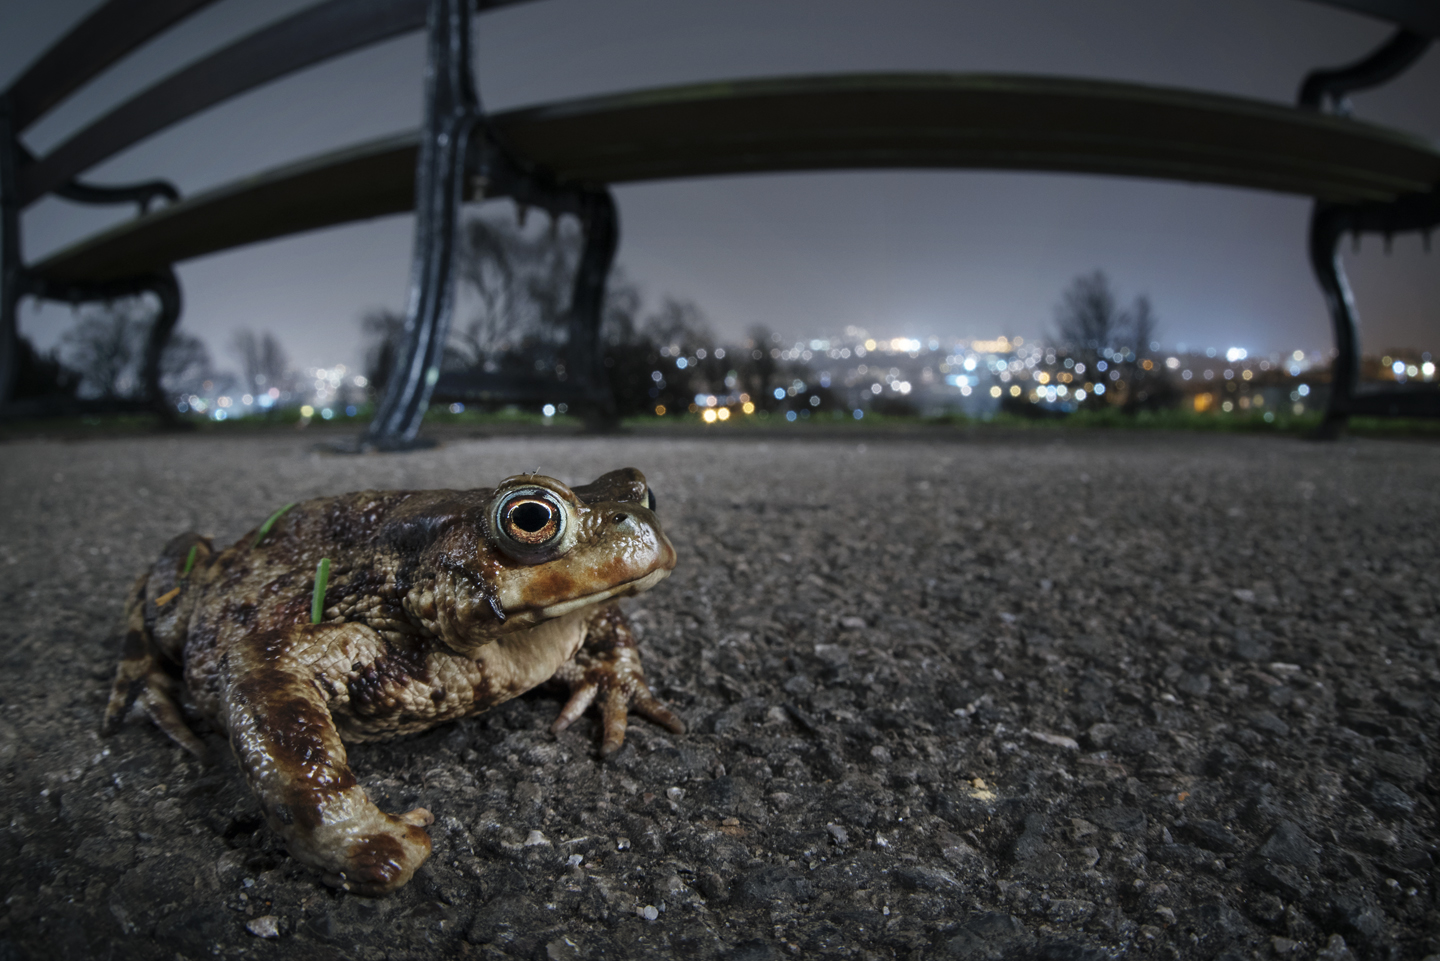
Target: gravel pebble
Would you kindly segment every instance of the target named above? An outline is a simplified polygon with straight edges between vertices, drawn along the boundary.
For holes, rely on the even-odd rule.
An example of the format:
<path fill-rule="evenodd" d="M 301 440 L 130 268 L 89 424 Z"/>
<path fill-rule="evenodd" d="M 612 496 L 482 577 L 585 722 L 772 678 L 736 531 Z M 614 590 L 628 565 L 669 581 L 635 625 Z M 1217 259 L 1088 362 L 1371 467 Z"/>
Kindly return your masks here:
<path fill-rule="evenodd" d="M 248 920 L 245 925 L 246 930 L 252 935 L 263 938 L 278 938 L 280 934 L 278 917 L 271 915 L 264 915 Z"/>

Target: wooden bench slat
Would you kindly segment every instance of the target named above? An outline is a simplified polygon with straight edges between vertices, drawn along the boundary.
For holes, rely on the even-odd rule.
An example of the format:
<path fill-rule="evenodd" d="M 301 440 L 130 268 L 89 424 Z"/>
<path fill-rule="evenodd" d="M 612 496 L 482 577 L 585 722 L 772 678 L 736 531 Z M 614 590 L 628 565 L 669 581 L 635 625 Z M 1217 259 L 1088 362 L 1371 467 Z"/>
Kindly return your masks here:
<path fill-rule="evenodd" d="M 593 98 L 503 113 L 493 117 L 499 136 L 522 157 L 546 166 L 564 181 L 598 184 L 775 171 L 901 168 L 1009 169 L 1110 174 L 1220 184 L 1319 197 L 1332 202 L 1384 201 L 1440 185 L 1440 150 L 1423 138 L 1351 120 L 1247 99 L 1136 85 L 1042 77 L 936 74 L 884 74 L 792 78 L 692 85 Z M 175 262 L 272 237 L 412 209 L 415 141 L 412 134 L 327 155 L 224 186 L 123 225 L 51 256 L 33 269 L 39 277 L 55 281 L 110 280 L 146 273 Z"/>
<path fill-rule="evenodd" d="M 152 85 L 77 132 L 44 156 L 17 172 L 21 206 L 27 206 L 79 174 L 149 136 L 239 94 L 345 53 L 425 27 L 428 0 L 329 0 L 252 33 Z M 480 10 L 509 6 L 527 0 L 479 0 Z M 137 0 L 115 0 L 133 5 Z"/>
<path fill-rule="evenodd" d="M 132 51 L 186 17 L 211 4 L 216 0 L 111 0 L 97 9 L 51 46 L 6 91 L 10 99 L 15 131 L 23 131 L 66 97 Z"/>
<path fill-rule="evenodd" d="M 27 206 L 72 178 L 135 143 L 231 97 L 340 54 L 424 27 L 427 0 L 329 0 L 257 31 L 157 82 L 69 137 L 42 158 L 18 171 L 20 203 Z"/>

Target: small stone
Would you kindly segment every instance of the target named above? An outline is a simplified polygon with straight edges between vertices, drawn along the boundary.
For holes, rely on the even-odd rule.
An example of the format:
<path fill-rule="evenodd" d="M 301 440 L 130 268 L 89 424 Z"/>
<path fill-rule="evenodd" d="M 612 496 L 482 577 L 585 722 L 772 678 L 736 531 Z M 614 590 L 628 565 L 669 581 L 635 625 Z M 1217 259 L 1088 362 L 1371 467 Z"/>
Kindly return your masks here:
<path fill-rule="evenodd" d="M 1258 851 L 1261 857 L 1302 868 L 1311 869 L 1318 867 L 1319 862 L 1318 853 L 1314 844 L 1304 833 L 1298 825 L 1290 821 L 1281 821 Z"/>
<path fill-rule="evenodd" d="M 1252 867 L 1250 876 L 1255 883 L 1278 893 L 1288 900 L 1294 902 L 1304 901 L 1311 892 L 1312 888 L 1307 878 L 1293 866 L 1266 860 L 1262 860 Z"/>
<path fill-rule="evenodd" d="M 1381 914 L 1363 899 L 1353 894 L 1341 894 L 1334 899 L 1333 908 L 1340 922 L 1341 929 L 1355 936 L 1357 940 L 1367 943 L 1376 943 L 1384 933 L 1384 924 Z"/>
<path fill-rule="evenodd" d="M 1118 806 L 1094 812 L 1094 819 L 1099 825 L 1112 831 L 1132 835 L 1143 835 L 1148 825 L 1148 820 L 1143 811 L 1125 806 Z"/>
<path fill-rule="evenodd" d="M 1423 781 L 1428 773 L 1428 768 L 1423 759 L 1415 756 L 1386 751 L 1381 751 L 1376 753 L 1376 767 L 1378 771 L 1393 780 L 1402 784 L 1414 784 Z"/>
<path fill-rule="evenodd" d="M 1211 679 L 1207 674 L 1187 672 L 1182 674 L 1176 685 L 1177 689 L 1182 693 L 1196 697 L 1202 697 L 1208 694 L 1211 687 Z"/>
<path fill-rule="evenodd" d="M 1397 786 L 1386 781 L 1377 781 L 1370 788 L 1367 805 L 1380 816 L 1396 818 L 1409 816 L 1414 812 L 1415 801 Z"/>
<path fill-rule="evenodd" d="M 1104 750 L 1119 733 L 1119 729 L 1116 725 L 1102 722 L 1093 725 L 1087 730 L 1086 735 L 1088 741 L 1092 747 L 1098 750 Z"/>
<path fill-rule="evenodd" d="M 917 865 L 917 866 L 898 868 L 893 874 L 901 887 L 912 890 L 941 892 L 961 889 L 961 884 L 955 877 L 947 872 Z"/>
<path fill-rule="evenodd" d="M 1356 956 L 1349 948 L 1343 936 L 1337 934 L 1331 936 L 1326 946 L 1316 953 L 1316 961 L 1356 961 Z"/>
<path fill-rule="evenodd" d="M 1158 737 L 1155 731 L 1149 727 L 1140 727 L 1126 731 L 1116 739 L 1114 745 L 1117 750 L 1123 753 L 1133 755 L 1142 755 L 1156 749 L 1158 745 Z"/>
<path fill-rule="evenodd" d="M 648 921 L 654 921 L 658 919 L 659 913 L 655 905 L 647 905 L 642 908 L 638 909 L 637 914 L 642 918 Z"/>
<path fill-rule="evenodd" d="M 1077 899 L 1053 899 L 1047 907 L 1047 917 L 1054 923 L 1075 923 L 1083 920 L 1094 912 L 1094 904 L 1089 901 Z"/>
<path fill-rule="evenodd" d="M 833 823 L 828 823 L 825 828 L 837 845 L 843 845 L 849 843 L 848 833 L 843 826 Z"/>
<path fill-rule="evenodd" d="M 254 936 L 271 939 L 280 937 L 279 920 L 275 915 L 264 915 L 248 920 L 245 926 L 247 931 Z"/>
<path fill-rule="evenodd" d="M 1264 641 L 1256 639 L 1245 630 L 1237 630 L 1234 635 L 1231 652 L 1237 659 L 1255 662 L 1268 660 L 1271 655 L 1271 646 Z"/>
<path fill-rule="evenodd" d="M 949 957 L 960 959 L 990 959 L 1008 956 L 1019 957 L 1029 955 L 1035 944 L 1035 938 L 1019 919 L 1010 914 L 988 913 L 973 914 L 962 923 L 946 946 Z"/>
<path fill-rule="evenodd" d="M 839 619 L 839 623 L 842 628 L 849 630 L 864 630 L 867 626 L 866 621 L 862 618 L 855 616 L 846 616 Z"/>
<path fill-rule="evenodd" d="M 1043 743 L 1068 750 L 1079 750 L 1079 744 L 1075 739 L 1065 736 L 1036 731 L 1028 730 L 1025 732 L 1032 738 Z"/>
<path fill-rule="evenodd" d="M 567 937 L 551 940 L 546 946 L 546 958 L 550 961 L 578 961 L 584 956 L 574 941 Z"/>
<path fill-rule="evenodd" d="M 1285 914 L 1285 904 L 1273 894 L 1264 893 L 1249 900 L 1246 907 L 1251 916 L 1263 922 L 1272 924 L 1277 923 Z"/>
<path fill-rule="evenodd" d="M 1231 831 L 1213 820 L 1196 819 L 1177 826 L 1177 832 L 1198 846 L 1211 851 L 1222 852 L 1234 851 L 1238 845 L 1238 839 Z"/>
<path fill-rule="evenodd" d="M 1277 737 L 1288 737 L 1290 733 L 1290 727 L 1273 712 L 1263 712 L 1251 719 L 1250 726 L 1256 730 Z"/>

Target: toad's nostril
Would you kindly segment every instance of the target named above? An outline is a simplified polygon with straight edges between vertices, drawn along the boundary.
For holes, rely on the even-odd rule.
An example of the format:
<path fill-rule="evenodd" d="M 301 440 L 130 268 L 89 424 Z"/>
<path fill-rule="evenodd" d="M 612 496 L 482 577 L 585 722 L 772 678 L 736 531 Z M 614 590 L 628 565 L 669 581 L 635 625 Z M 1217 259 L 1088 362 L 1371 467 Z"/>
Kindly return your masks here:
<path fill-rule="evenodd" d="M 625 523 L 629 519 L 628 515 L 624 514 L 616 514 L 613 519 L 616 524 L 620 524 Z"/>

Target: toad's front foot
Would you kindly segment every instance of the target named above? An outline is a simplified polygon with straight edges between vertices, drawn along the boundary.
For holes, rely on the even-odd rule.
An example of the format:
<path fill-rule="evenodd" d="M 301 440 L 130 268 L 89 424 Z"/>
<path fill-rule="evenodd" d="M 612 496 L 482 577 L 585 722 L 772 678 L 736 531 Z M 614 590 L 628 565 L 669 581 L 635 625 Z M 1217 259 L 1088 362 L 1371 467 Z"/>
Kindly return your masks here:
<path fill-rule="evenodd" d="M 551 727 L 553 734 L 565 730 L 597 701 L 601 712 L 602 732 L 601 757 L 608 757 L 620 749 L 624 742 L 629 713 L 633 711 L 677 734 L 683 734 L 687 728 L 681 718 L 658 701 L 651 693 L 646 682 L 637 647 L 628 624 L 616 605 L 610 604 L 602 607 L 588 622 L 585 642 L 573 659 L 556 672 L 553 679 L 569 686 L 570 698 Z"/>
<path fill-rule="evenodd" d="M 355 893 L 372 896 L 385 894 L 406 884 L 431 853 L 431 841 L 424 828 L 435 820 L 427 809 L 418 808 L 397 817 L 376 810 L 367 800 L 360 799 L 358 817 L 332 831 L 319 830 L 309 835 L 289 838 L 291 853 L 320 872 L 327 884 Z"/>

